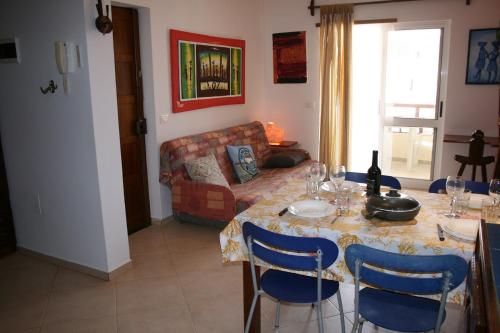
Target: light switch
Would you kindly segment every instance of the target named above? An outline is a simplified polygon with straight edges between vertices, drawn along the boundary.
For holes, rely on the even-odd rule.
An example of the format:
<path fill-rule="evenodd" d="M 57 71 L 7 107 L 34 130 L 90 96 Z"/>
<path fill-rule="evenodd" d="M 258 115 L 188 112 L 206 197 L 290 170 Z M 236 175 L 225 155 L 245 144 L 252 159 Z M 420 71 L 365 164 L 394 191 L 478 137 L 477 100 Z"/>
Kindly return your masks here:
<path fill-rule="evenodd" d="M 160 115 L 160 123 L 164 123 L 163 124 L 167 123 L 169 115 L 167 114 L 162 114 L 164 115 Z"/>

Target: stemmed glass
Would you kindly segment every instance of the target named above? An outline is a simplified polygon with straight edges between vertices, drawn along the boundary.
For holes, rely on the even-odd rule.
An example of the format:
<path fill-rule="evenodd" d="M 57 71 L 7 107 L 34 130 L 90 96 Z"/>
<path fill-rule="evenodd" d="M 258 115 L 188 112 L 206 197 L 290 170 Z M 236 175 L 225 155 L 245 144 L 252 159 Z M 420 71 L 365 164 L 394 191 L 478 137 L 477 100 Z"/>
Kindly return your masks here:
<path fill-rule="evenodd" d="M 500 179 L 492 179 L 489 186 L 489 193 L 490 197 L 492 197 L 494 201 L 495 206 L 496 205 L 499 203 L 500 193 Z"/>
<path fill-rule="evenodd" d="M 319 193 L 320 182 L 321 182 L 325 179 L 326 175 L 326 168 L 325 164 L 318 162 L 316 162 L 312 164 L 310 168 L 309 173 L 311 177 L 314 180 L 316 188 L 315 194 L 316 192 L 315 200 L 320 200 Z"/>
<path fill-rule="evenodd" d="M 460 216 L 456 212 L 456 202 L 460 195 L 464 192 L 465 188 L 465 182 L 460 176 L 454 177 L 456 176 L 448 176 L 446 183 L 446 188 L 448 196 L 451 197 L 451 208 L 449 213 L 444 215 L 450 218 L 455 218 Z"/>
<path fill-rule="evenodd" d="M 336 194 L 340 190 L 342 185 L 345 180 L 346 172 L 346 170 L 345 166 L 339 165 L 334 165 L 330 167 L 329 174 L 330 181 L 331 181 L 334 187 L 335 192 Z M 335 198 L 335 202 L 337 201 Z"/>

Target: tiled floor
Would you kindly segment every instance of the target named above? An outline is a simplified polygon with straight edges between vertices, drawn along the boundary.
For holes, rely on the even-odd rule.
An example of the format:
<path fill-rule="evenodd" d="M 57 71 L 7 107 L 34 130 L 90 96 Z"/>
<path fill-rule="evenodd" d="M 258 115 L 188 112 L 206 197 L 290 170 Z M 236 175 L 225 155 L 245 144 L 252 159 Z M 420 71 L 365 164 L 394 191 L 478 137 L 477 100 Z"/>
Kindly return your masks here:
<path fill-rule="evenodd" d="M 17 254 L 0 259 L 0 332 L 164 332 L 182 333 L 187 332 L 207 333 L 216 332 L 243 332 L 241 264 L 222 265 L 217 229 L 195 225 L 170 222 L 161 226 L 153 226 L 130 236 L 130 243 L 133 268 L 110 283 Z M 314 310 L 309 306 L 283 306 L 280 332 L 317 332 Z M 325 332 L 340 332 L 339 312 L 335 302 L 325 304 Z M 462 332 L 462 309 L 450 307 L 443 331 L 447 333 Z M 273 332 L 275 304 L 269 299 L 262 299 L 262 332 Z M 344 284 L 341 290 L 347 319 L 346 326 L 350 333 L 353 307 L 352 287 Z M 386 332 L 365 324 L 364 333 Z"/>

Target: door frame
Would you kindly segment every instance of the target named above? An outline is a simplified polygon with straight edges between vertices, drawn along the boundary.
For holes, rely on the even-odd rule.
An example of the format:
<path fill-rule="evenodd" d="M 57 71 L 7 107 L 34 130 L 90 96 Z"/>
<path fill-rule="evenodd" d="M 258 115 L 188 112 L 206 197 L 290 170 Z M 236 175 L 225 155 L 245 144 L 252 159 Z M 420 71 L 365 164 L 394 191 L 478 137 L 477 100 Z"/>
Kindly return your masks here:
<path fill-rule="evenodd" d="M 436 97 L 436 112 L 437 118 L 433 119 L 425 119 L 397 118 L 398 124 L 393 126 L 399 127 L 412 126 L 435 128 L 433 151 L 433 162 L 431 166 L 431 180 L 414 179 L 412 178 L 398 177 L 403 187 L 419 189 L 427 189 L 433 180 L 439 178 L 441 174 L 442 153 L 443 151 L 444 128 L 446 112 L 447 83 L 449 60 L 450 34 L 451 21 L 447 20 L 437 20 L 435 21 L 401 22 L 384 25 L 387 27 L 384 37 L 385 46 L 383 52 L 383 73 L 382 77 L 380 109 L 380 125 L 379 138 L 382 161 L 384 152 L 382 148 L 384 131 L 384 126 L 390 126 L 393 122 L 388 122 L 385 117 L 385 108 L 384 104 L 385 96 L 385 73 L 387 61 L 387 31 L 392 30 L 436 29 L 441 29 L 440 63 L 438 69 L 438 81 Z"/>

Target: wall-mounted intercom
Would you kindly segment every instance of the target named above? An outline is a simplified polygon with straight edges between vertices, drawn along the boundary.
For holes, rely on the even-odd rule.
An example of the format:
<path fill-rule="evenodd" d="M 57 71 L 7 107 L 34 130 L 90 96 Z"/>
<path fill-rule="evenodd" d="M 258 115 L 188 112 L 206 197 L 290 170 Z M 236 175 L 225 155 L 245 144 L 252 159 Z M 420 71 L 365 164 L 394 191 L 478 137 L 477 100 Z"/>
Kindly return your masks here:
<path fill-rule="evenodd" d="M 68 94 L 70 91 L 70 87 L 68 75 L 69 73 L 73 73 L 77 67 L 80 67 L 80 62 L 78 48 L 73 42 L 67 41 L 55 41 L 55 58 L 57 66 L 59 73 L 63 75 L 63 84 L 65 93 Z"/>

